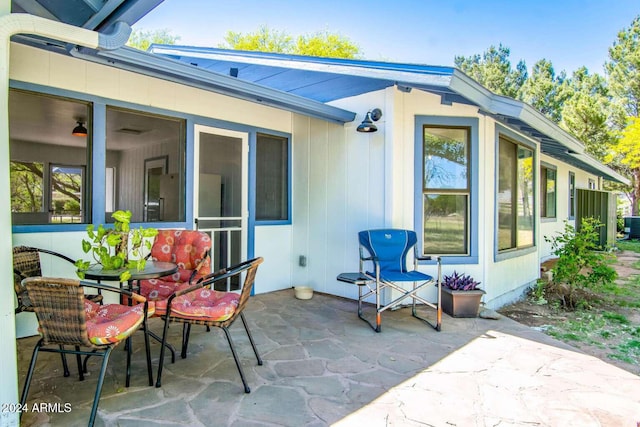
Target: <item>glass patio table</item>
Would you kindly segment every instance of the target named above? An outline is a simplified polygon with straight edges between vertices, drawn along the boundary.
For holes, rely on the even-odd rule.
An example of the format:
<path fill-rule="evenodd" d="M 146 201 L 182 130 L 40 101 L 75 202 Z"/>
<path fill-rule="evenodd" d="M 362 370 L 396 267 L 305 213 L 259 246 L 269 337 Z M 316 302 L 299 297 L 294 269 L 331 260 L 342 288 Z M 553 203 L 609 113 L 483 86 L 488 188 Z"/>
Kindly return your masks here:
<path fill-rule="evenodd" d="M 128 290 L 134 290 L 133 282 L 138 280 L 153 279 L 173 274 L 178 271 L 178 267 L 175 263 L 147 260 L 143 270 L 138 270 L 134 268 L 128 270 L 131 274 L 128 284 Z M 85 279 L 101 281 L 119 281 L 120 276 L 125 269 L 111 270 L 105 270 L 99 265 L 93 265 L 84 271 Z M 122 283 L 119 284 L 122 288 Z"/>

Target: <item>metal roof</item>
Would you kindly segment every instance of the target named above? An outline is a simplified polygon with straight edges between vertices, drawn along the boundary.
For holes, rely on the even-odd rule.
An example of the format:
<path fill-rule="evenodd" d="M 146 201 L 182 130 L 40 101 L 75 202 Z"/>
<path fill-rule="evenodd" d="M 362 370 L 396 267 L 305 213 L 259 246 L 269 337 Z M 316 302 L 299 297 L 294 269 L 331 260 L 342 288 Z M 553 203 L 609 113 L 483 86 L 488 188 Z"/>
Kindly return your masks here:
<path fill-rule="evenodd" d="M 582 143 L 534 108 L 524 102 L 494 94 L 456 68 L 450 67 L 330 58 L 323 58 L 260 52 L 253 52 L 201 47 L 169 45 L 152 45 L 148 51 L 188 64 L 198 69 L 233 76 L 238 79 L 255 83 L 324 103 L 381 89 L 395 85 L 401 90 L 421 90 L 440 95 L 442 102 L 448 104 L 455 102 L 478 106 L 480 111 L 491 116 L 506 126 L 518 130 L 539 142 L 543 153 L 581 169 L 613 181 L 628 183 L 628 179 L 586 154 Z"/>

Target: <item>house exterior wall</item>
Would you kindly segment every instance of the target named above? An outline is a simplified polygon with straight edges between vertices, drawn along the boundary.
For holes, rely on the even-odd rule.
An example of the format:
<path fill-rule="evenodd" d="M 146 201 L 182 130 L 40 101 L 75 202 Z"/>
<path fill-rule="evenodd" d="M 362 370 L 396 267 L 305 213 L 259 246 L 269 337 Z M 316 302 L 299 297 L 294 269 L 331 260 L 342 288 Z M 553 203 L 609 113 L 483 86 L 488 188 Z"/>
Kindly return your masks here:
<path fill-rule="evenodd" d="M 134 73 L 52 53 L 18 44 L 11 44 L 10 78 L 14 81 L 49 87 L 56 91 L 70 91 L 92 95 L 107 105 L 111 100 L 129 103 L 147 109 L 158 109 L 189 115 L 191 129 L 196 124 L 212 125 L 211 120 L 215 120 L 214 126 L 228 126 L 249 132 L 258 130 L 291 133 L 295 115 L 286 111 L 153 78 L 139 75 Z M 266 292 L 291 286 L 291 246 L 291 225 L 279 226 L 268 225 L 262 226 L 258 225 L 255 230 L 254 249 L 255 256 L 265 256 L 256 285 L 256 292 Z M 60 251 L 74 259 L 85 257 L 81 249 L 81 241 L 85 236 L 84 231 L 13 233 L 13 245 L 31 245 Z M 142 158 L 157 154 L 145 153 L 140 156 L 133 156 L 128 160 L 138 165 L 142 164 Z M 187 150 L 193 150 L 192 135 L 187 142 Z M 187 161 L 193 163 L 193 153 L 187 152 Z M 309 135 L 310 129 L 297 131 Z M 192 166 L 187 168 L 188 173 L 194 170 Z M 130 168 L 121 164 L 123 170 Z M 57 272 L 44 269 L 52 274 Z M 324 122 L 317 121 L 319 127 Z M 187 181 L 194 179 L 188 175 Z"/>
<path fill-rule="evenodd" d="M 477 257 L 447 262 L 451 257 L 443 256 L 443 274 L 449 274 L 455 270 L 471 275 L 481 282 L 487 293 L 483 299 L 488 307 L 496 308 L 515 300 L 539 278 L 539 261 L 551 256 L 550 246 L 544 238 L 564 229 L 564 220 L 568 218 L 569 200 L 569 172 L 575 173 L 576 188 L 587 188 L 589 178 L 598 181 L 594 176 L 541 153 L 538 142 L 512 129 L 507 129 L 488 115 L 479 112 L 477 107 L 461 104 L 443 105 L 439 96 L 416 90 L 406 93 L 393 88 L 361 96 L 335 101 L 332 105 L 362 113 L 376 107 L 383 109 L 383 116 L 376 125 L 380 131 L 372 134 L 357 134 L 354 128 L 365 116 L 358 116 L 353 125 L 344 128 L 347 153 L 358 153 L 358 168 L 346 166 L 346 182 L 326 183 L 322 185 L 346 186 L 349 196 L 345 216 L 352 219 L 346 226 L 344 233 L 346 251 L 336 252 L 328 251 L 327 268 L 333 270 L 325 278 L 327 292 L 352 298 L 357 291 L 336 282 L 334 273 L 358 270 L 357 232 L 364 229 L 385 227 L 415 229 L 419 228 L 414 215 L 416 205 L 415 135 L 416 117 L 423 116 L 436 117 L 469 118 L 477 120 L 479 145 L 476 159 L 472 160 L 471 168 L 478 168 L 477 185 L 471 189 L 478 195 L 476 207 L 470 214 L 478 220 L 471 232 L 478 245 Z M 534 195 L 536 202 L 535 247 L 499 255 L 496 250 L 496 171 L 498 134 L 508 132 L 520 141 L 535 148 L 535 168 Z M 557 169 L 557 214 L 555 219 L 540 219 L 540 195 L 539 174 L 541 162 Z M 436 274 L 435 265 L 422 265 L 421 270 L 428 274 Z M 342 221 L 337 217 L 329 217 L 331 221 Z M 374 186 L 378 191 L 365 190 Z M 340 265 L 342 269 L 334 269 L 334 265 Z"/>
<path fill-rule="evenodd" d="M 565 219 L 570 225 L 575 226 L 575 220 L 569 218 L 569 172 L 575 173 L 575 185 L 576 189 L 588 189 L 589 179 L 595 179 L 593 175 L 589 174 L 574 167 L 563 163 L 543 154 L 540 157 L 541 162 L 552 165 L 557 168 L 557 216 L 553 219 L 541 219 L 539 240 L 540 254 L 541 261 L 553 257 L 552 248 L 550 243 L 545 241 L 545 236 L 551 238 L 564 231 Z"/>
<path fill-rule="evenodd" d="M 112 99 L 133 104 L 192 115 L 189 127 L 211 119 L 241 127 L 272 130 L 290 134 L 292 147 L 292 224 L 256 226 L 254 234 L 254 254 L 266 257 L 255 290 L 259 293 L 305 284 L 317 291 L 357 299 L 357 287 L 336 281 L 338 273 L 358 270 L 357 232 L 364 229 L 388 227 L 415 229 L 415 189 L 416 175 L 414 160 L 416 155 L 415 116 L 464 117 L 477 120 L 479 147 L 472 168 L 477 168 L 477 205 L 471 214 L 476 220 L 472 233 L 477 245 L 477 253 L 469 262 L 443 263 L 443 272 L 464 271 L 481 281 L 486 291 L 485 302 L 490 306 L 501 305 L 518 296 L 522 289 L 539 278 L 539 259 L 550 256 L 550 249 L 543 237 L 562 229 L 568 210 L 568 172 L 575 172 L 577 188 L 586 187 L 590 175 L 538 153 L 536 157 L 537 172 L 541 161 L 558 167 L 557 220 L 536 220 L 536 250 L 522 252 L 508 259 L 497 258 L 495 252 L 495 169 L 498 125 L 491 117 L 478 111 L 477 107 L 461 104 L 443 105 L 439 96 L 416 90 L 407 93 L 391 88 L 333 102 L 336 106 L 360 113 L 355 121 L 344 126 L 205 91 L 20 45 L 13 44 L 10 72 L 13 80 L 93 95 L 107 101 Z M 81 258 L 80 242 L 84 232 L 13 234 L 14 244 L 31 244 L 58 249 L 62 238 L 65 242 L 66 255 Z M 376 124 L 380 131 L 370 134 L 357 133 L 356 128 L 367 111 L 376 107 L 382 108 L 383 116 Z M 420 267 L 427 273 L 436 274 L 433 264 Z M 536 146 L 537 142 L 520 135 L 522 139 Z M 539 186 L 535 184 L 536 200 L 539 200 Z M 300 257 L 305 257 L 306 265 L 300 265 Z"/>

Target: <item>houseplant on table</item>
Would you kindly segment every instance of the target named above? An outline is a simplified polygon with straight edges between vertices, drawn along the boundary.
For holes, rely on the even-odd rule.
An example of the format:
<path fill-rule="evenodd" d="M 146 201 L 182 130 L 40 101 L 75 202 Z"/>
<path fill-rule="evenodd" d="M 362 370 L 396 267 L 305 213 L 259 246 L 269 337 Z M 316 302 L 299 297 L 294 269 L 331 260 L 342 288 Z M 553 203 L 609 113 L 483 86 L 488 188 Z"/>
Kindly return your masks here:
<path fill-rule="evenodd" d="M 485 294 L 484 290 L 478 288 L 480 282 L 475 281 L 470 275 L 460 274 L 455 271 L 450 275 L 444 275 L 441 285 L 442 289 L 442 297 L 441 302 L 443 311 L 453 317 L 460 317 L 464 318 L 477 317 L 478 315 L 481 298 Z"/>
<path fill-rule="evenodd" d="M 126 282 L 131 276 L 130 269 L 144 270 L 146 260 L 142 255 L 142 248 L 151 249 L 151 243 L 149 239 L 155 237 L 159 232 L 154 228 L 146 228 L 130 229 L 131 212 L 119 210 L 111 214 L 114 221 L 113 228 L 105 228 L 101 223 L 96 230 L 93 224 L 87 225 L 87 233 L 89 240 L 82 240 L 82 248 L 84 253 L 91 253 L 95 263 L 102 266 L 102 270 L 123 270 L 120 276 L 120 282 Z M 91 266 L 92 261 L 79 259 L 75 264 L 78 269 L 78 276 L 84 279 L 84 272 Z"/>

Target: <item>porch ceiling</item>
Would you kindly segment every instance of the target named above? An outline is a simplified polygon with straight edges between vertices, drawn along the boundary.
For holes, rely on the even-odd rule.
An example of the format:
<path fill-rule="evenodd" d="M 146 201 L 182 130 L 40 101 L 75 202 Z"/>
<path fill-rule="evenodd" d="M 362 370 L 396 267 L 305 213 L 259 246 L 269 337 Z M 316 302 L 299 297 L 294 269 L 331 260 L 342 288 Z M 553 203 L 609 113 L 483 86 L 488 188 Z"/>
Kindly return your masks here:
<path fill-rule="evenodd" d="M 39 0 L 11 0 L 11 13 L 25 13 L 87 29 L 98 31 L 103 31 L 117 21 L 123 21 L 130 25 L 136 22 L 164 0 Z"/>

